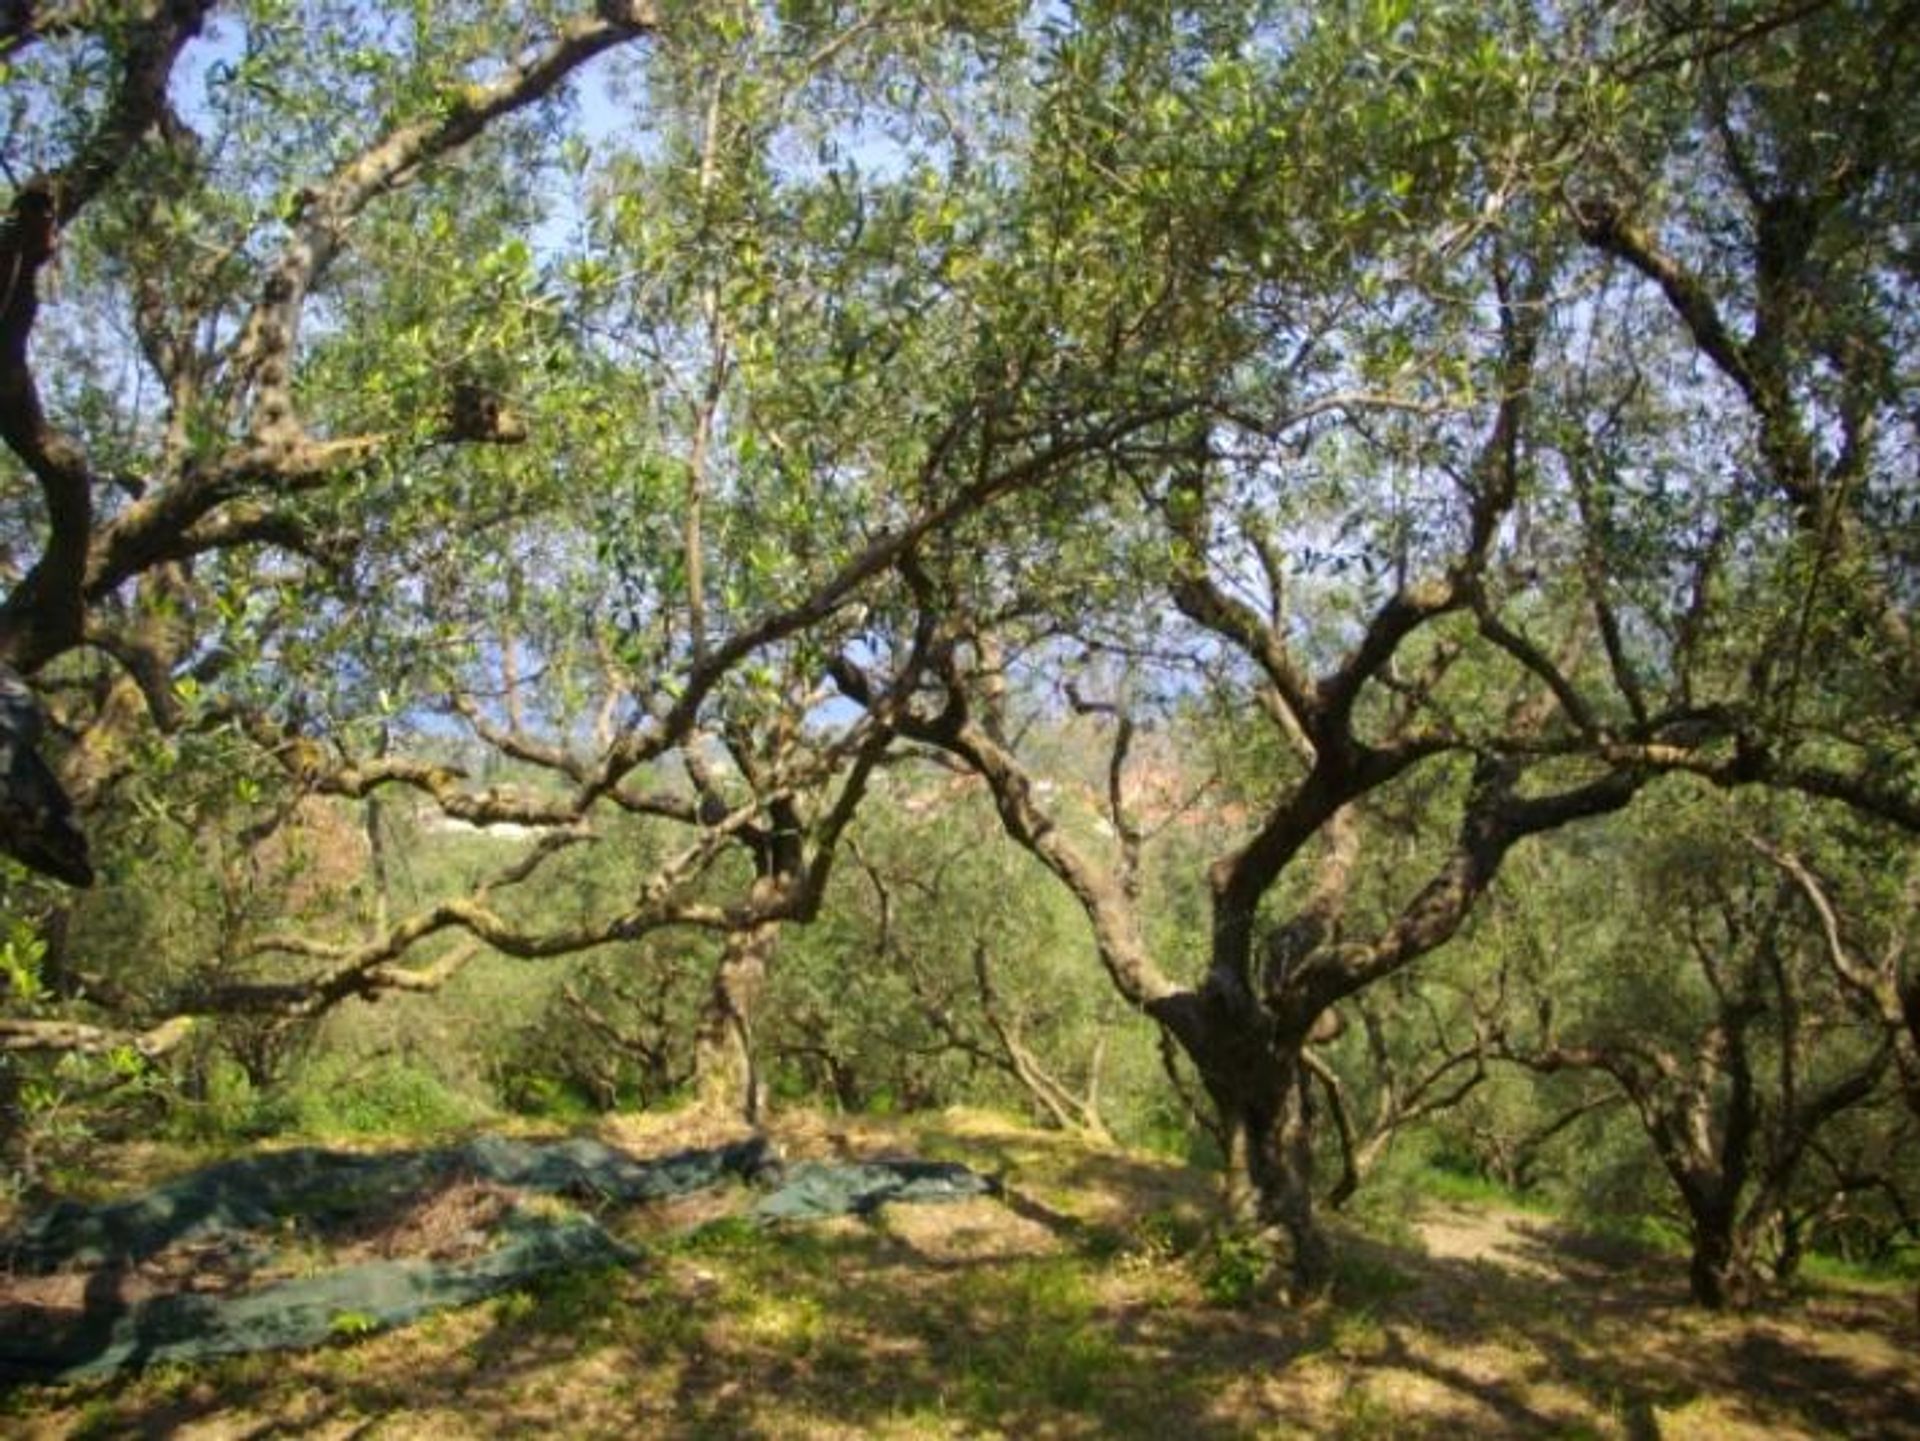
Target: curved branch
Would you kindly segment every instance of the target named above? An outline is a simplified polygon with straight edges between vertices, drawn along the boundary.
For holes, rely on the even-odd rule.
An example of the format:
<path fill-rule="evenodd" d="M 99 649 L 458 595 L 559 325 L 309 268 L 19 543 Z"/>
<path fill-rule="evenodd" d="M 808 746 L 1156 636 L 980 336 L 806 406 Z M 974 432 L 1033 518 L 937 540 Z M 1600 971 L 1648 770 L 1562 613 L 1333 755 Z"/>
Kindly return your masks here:
<path fill-rule="evenodd" d="M 1328 1204 L 1336 1210 L 1344 1206 L 1357 1190 L 1360 1181 L 1354 1128 L 1346 1101 L 1344 1087 L 1337 1074 L 1311 1048 L 1301 1051 L 1302 1061 L 1310 1073 L 1319 1080 L 1328 1099 L 1334 1119 L 1342 1160 L 1342 1174 L 1328 1195 Z"/>
<path fill-rule="evenodd" d="M 0 231 L 0 437 L 39 482 L 48 516 L 48 539 L 40 557 L 0 607 L 0 657 L 30 673 L 59 651 L 80 643 L 84 626 L 83 588 L 93 521 L 93 475 L 83 447 L 48 421 L 29 360 L 29 342 L 39 309 L 39 273 L 55 257 L 60 233 L 111 180 L 143 138 L 165 115 L 167 85 L 180 51 L 201 26 L 209 0 L 166 0 L 150 5 L 132 27 L 110 105 L 76 155 L 61 169 L 33 177 L 17 190 Z M 29 11 L 12 30 L 16 37 L 29 34 L 35 18 Z"/>
<path fill-rule="evenodd" d="M 253 434 L 266 445 L 293 444 L 300 435 L 292 400 L 293 360 L 303 308 L 308 294 L 343 246 L 347 226 L 373 199 L 397 187 L 427 163 L 467 145 L 491 123 L 546 96 L 583 63 L 609 48 L 658 29 L 658 16 L 647 0 L 601 0 L 594 15 L 563 22 L 556 39 L 544 50 L 485 84 L 466 87 L 425 119 L 395 128 L 338 168 L 326 182 L 302 192 L 289 223 L 292 233 L 269 272 L 259 297 L 238 335 L 230 358 L 236 379 L 253 387 Z"/>

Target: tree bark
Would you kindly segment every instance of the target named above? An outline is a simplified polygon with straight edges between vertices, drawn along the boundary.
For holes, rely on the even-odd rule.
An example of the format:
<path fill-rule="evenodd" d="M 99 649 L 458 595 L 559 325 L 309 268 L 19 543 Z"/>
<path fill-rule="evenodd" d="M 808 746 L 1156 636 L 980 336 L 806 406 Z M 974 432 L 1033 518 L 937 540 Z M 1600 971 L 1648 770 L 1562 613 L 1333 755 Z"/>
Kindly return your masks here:
<path fill-rule="evenodd" d="M 715 972 L 712 989 L 695 1036 L 693 1086 L 698 1107 L 715 1115 L 730 1114 L 756 1125 L 761 1119 L 765 1101 L 755 1059 L 752 1028 L 755 1008 L 777 940 L 778 925 L 768 923 L 730 934 Z"/>
<path fill-rule="evenodd" d="M 1332 1280 L 1332 1249 L 1316 1218 L 1314 1205 L 1313 1122 L 1311 1079 L 1301 1047 L 1292 1047 L 1278 1061 L 1278 1090 L 1268 1143 L 1248 1150 L 1263 1225 L 1282 1229 L 1289 1243 L 1288 1262 L 1291 1286 L 1296 1298 L 1324 1291 Z"/>
<path fill-rule="evenodd" d="M 1691 1214 L 1692 1250 L 1690 1265 L 1690 1290 L 1694 1302 L 1711 1311 L 1743 1308 L 1753 1299 L 1754 1279 L 1737 1219 L 1731 1207 L 1710 1203 L 1694 1207 Z"/>
<path fill-rule="evenodd" d="M 1226 1182 L 1228 1213 L 1237 1224 L 1284 1244 L 1288 1289 L 1296 1299 L 1325 1291 L 1332 1278 L 1332 1248 L 1318 1223 L 1314 1203 L 1312 1074 L 1305 1056 L 1306 1039 L 1276 1036 L 1271 1021 L 1250 997 L 1240 1007 L 1214 993 L 1195 1005 L 1171 1010 L 1161 1021 L 1193 1061 L 1214 1104 L 1227 1143 Z"/>

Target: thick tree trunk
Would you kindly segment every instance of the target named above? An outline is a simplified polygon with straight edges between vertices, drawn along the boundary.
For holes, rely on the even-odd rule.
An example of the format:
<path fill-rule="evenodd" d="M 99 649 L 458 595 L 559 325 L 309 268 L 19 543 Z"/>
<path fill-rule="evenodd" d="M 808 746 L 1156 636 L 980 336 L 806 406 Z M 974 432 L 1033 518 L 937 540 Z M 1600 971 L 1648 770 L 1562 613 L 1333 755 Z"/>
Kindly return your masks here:
<path fill-rule="evenodd" d="M 1716 1205 L 1696 1206 L 1691 1214 L 1692 1252 L 1690 1267 L 1690 1287 L 1693 1300 L 1702 1307 L 1713 1310 L 1740 1309 L 1751 1303 L 1754 1288 L 1750 1249 L 1744 1242 L 1731 1207 Z"/>
<path fill-rule="evenodd" d="M 1332 1278 L 1332 1250 L 1316 1218 L 1312 1188 L 1310 1130 L 1295 1114 L 1278 1115 L 1272 1107 L 1257 1106 L 1242 1110 L 1229 1121 L 1232 1142 L 1228 1162 L 1229 1206 L 1237 1223 L 1285 1243 L 1284 1263 L 1290 1293 L 1298 1299 L 1324 1291 Z M 1290 1105 L 1280 1109 L 1290 1113 L 1298 1109 Z"/>
<path fill-rule="evenodd" d="M 764 1099 L 755 1061 L 752 1032 L 754 1011 L 777 940 L 778 927 L 769 923 L 730 935 L 715 974 L 710 996 L 694 1040 L 694 1089 L 697 1106 L 716 1114 L 733 1114 L 754 1125 L 761 1119 Z"/>
<path fill-rule="evenodd" d="M 1316 1218 L 1314 1195 L 1312 1076 L 1305 1063 L 1304 1042 L 1290 1043 L 1273 1036 L 1271 1022 L 1255 1008 L 1243 1015 L 1215 1006 L 1201 1017 L 1190 1014 L 1172 1030 L 1198 1069 L 1219 1114 L 1228 1144 L 1226 1160 L 1229 1211 L 1236 1223 L 1284 1242 L 1288 1289 L 1296 1299 L 1325 1291 L 1332 1278 L 1332 1249 Z"/>
<path fill-rule="evenodd" d="M 1287 1238 L 1290 1286 L 1296 1297 L 1323 1292 L 1332 1280 L 1332 1249 L 1316 1218 L 1313 1189 L 1313 1110 L 1310 1075 L 1298 1050 L 1277 1060 L 1273 1103 L 1251 1112 L 1267 1133 L 1262 1138 L 1249 1133 L 1246 1157 L 1260 1221 L 1266 1229 L 1278 1228 Z"/>

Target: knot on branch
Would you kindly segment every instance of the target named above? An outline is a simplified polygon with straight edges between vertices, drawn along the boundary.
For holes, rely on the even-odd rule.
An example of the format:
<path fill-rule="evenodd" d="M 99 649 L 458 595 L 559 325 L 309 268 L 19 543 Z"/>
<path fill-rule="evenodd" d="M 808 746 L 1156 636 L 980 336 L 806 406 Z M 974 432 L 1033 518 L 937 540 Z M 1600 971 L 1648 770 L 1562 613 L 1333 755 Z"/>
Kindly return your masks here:
<path fill-rule="evenodd" d="M 455 384 L 449 404 L 445 439 L 462 442 L 510 445 L 523 443 L 529 438 L 529 430 L 524 420 L 496 390 L 477 381 L 464 380 Z"/>
<path fill-rule="evenodd" d="M 651 31 L 657 28 L 659 21 L 657 9 L 647 0 L 600 0 L 595 9 L 598 16 L 608 24 L 636 33 Z"/>
<path fill-rule="evenodd" d="M 1578 228 L 1589 243 L 1603 246 L 1621 234 L 1625 218 L 1619 205 L 1611 197 L 1596 195 L 1569 200 L 1569 206 Z"/>
<path fill-rule="evenodd" d="M 1284 986 L 1289 978 L 1329 937 L 1331 929 L 1326 918 L 1315 911 L 1307 911 L 1271 928 L 1265 937 L 1266 967 L 1269 990 L 1276 990 Z"/>

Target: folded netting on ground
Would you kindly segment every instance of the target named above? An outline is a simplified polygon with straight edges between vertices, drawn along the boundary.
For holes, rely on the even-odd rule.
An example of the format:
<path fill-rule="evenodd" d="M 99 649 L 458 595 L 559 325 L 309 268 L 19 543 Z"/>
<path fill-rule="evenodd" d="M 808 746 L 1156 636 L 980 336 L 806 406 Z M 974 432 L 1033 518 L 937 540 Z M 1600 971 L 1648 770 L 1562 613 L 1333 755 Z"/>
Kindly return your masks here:
<path fill-rule="evenodd" d="M 961 1199 L 988 1193 L 994 1183 L 960 1165 L 900 1160 L 783 1168 L 762 1139 L 644 1160 L 584 1138 L 545 1144 L 487 1136 L 455 1147 L 420 1152 L 357 1154 L 308 1148 L 268 1152 L 208 1167 L 126 1201 L 90 1207 L 63 1201 L 0 1241 L 0 1263 L 8 1274 L 0 1300 L 0 1379 L 76 1379 L 149 1364 L 316 1345 L 337 1337 L 391 1327 L 512 1288 L 556 1270 L 633 1262 L 639 1255 L 584 1214 L 519 1199 L 530 1192 L 599 1205 L 653 1202 L 738 1181 L 773 1188 L 748 1214 L 763 1225 L 869 1212 L 886 1203 Z M 458 1192 L 457 1219 L 419 1256 L 375 1256 L 311 1273 L 314 1244 L 351 1251 L 368 1227 Z M 302 1274 L 288 1276 L 290 1250 Z"/>
<path fill-rule="evenodd" d="M 753 1218 L 764 1223 L 816 1220 L 841 1215 L 867 1215 L 886 1203 L 957 1200 L 994 1192 L 994 1182 L 958 1164 L 907 1160 L 890 1160 L 844 1164 L 804 1163 L 789 1169 L 780 1188 L 757 1203 L 752 1211 Z"/>

